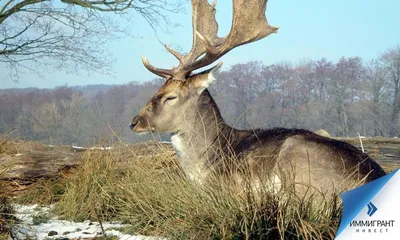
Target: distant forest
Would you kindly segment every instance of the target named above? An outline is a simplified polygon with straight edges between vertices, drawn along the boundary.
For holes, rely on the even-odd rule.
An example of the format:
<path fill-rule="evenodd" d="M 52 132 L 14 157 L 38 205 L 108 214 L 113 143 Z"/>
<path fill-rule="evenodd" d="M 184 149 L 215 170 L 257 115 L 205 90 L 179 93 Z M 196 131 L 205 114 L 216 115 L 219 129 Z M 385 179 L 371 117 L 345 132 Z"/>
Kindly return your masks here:
<path fill-rule="evenodd" d="M 209 89 L 227 122 L 239 129 L 250 128 L 270 128 L 274 127 L 303 128 L 311 130 L 324 129 L 334 136 L 355 136 L 359 135 L 396 137 L 400 135 L 400 123 L 399 119 L 400 107 L 400 45 L 386 51 L 374 60 L 364 61 L 358 57 L 343 57 L 335 63 L 326 59 L 314 60 L 303 60 L 298 63 L 282 62 L 266 66 L 261 62 L 251 62 L 233 65 L 226 71 L 219 74 L 216 84 Z M 80 87 L 61 86 L 54 89 L 8 89 L 0 90 L 0 134 L 14 129 L 14 134 L 22 139 L 39 141 L 50 144 L 64 144 L 87 145 L 108 136 L 114 131 L 119 136 L 133 142 L 149 139 L 136 136 L 128 127 L 132 118 L 164 82 L 160 78 L 150 82 L 142 83 L 132 82 L 122 85 L 100 85 Z"/>

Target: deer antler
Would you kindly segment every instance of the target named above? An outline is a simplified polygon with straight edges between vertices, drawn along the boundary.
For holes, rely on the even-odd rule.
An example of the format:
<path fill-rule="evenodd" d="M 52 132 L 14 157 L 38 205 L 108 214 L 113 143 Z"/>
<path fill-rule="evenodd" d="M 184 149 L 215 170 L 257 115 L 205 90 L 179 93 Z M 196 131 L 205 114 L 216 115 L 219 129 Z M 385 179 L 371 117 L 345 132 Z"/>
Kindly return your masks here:
<path fill-rule="evenodd" d="M 166 46 L 167 51 L 174 55 L 179 61 L 179 66 L 169 69 L 161 69 L 153 66 L 143 57 L 143 63 L 148 70 L 157 75 L 167 79 L 184 80 L 190 75 L 192 71 L 208 65 L 214 62 L 235 47 L 261 39 L 271 34 L 277 32 L 278 28 L 269 25 L 265 15 L 267 0 L 233 0 L 233 23 L 229 34 L 224 38 L 217 37 L 218 25 L 215 16 L 215 8 L 216 2 L 209 4 L 207 0 L 192 0 L 192 5 L 193 11 L 192 15 L 193 33 L 193 46 L 190 52 L 186 55 L 181 54 Z"/>

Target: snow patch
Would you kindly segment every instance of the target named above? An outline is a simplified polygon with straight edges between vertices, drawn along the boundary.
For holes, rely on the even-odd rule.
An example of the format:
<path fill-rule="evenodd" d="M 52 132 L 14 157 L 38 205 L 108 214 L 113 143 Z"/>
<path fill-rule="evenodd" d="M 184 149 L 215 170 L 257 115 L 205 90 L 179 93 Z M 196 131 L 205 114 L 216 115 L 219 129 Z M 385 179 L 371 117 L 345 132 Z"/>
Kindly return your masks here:
<path fill-rule="evenodd" d="M 94 147 L 88 148 L 77 146 L 72 146 L 72 149 L 75 150 L 111 150 L 115 148 L 113 147 Z"/>
<path fill-rule="evenodd" d="M 89 149 L 92 150 L 111 150 L 115 148 L 112 147 L 104 147 L 106 148 L 102 147 L 93 147 Z"/>
<path fill-rule="evenodd" d="M 77 239 L 92 238 L 102 236 L 102 232 L 100 224 L 97 222 L 92 222 L 88 220 L 83 222 L 76 222 L 64 220 L 60 220 L 55 217 L 52 218 L 47 222 L 36 225 L 33 224 L 33 218 L 39 215 L 48 214 L 54 206 L 22 205 L 15 204 L 13 206 L 16 212 L 15 216 L 21 220 L 21 223 L 14 225 L 11 231 L 15 239 L 26 239 L 32 237 L 39 240 L 52 239 Z M 125 234 L 115 229 L 119 229 L 130 225 L 122 224 L 119 222 L 104 222 L 102 225 L 107 236 L 116 236 L 122 240 L 161 240 L 166 238 Z"/>

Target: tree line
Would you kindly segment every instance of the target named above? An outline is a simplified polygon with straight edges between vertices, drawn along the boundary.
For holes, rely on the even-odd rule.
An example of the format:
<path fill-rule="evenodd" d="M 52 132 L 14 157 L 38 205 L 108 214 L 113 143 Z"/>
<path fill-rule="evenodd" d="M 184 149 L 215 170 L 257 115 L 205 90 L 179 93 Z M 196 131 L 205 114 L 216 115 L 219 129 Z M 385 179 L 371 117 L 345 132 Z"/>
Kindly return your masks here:
<path fill-rule="evenodd" d="M 303 128 L 311 130 L 324 129 L 334 136 L 377 136 L 396 137 L 400 135 L 400 46 L 389 49 L 373 60 L 365 61 L 358 57 L 343 57 L 336 62 L 330 61 L 324 58 L 317 60 L 303 60 L 297 63 L 281 62 L 269 65 L 254 61 L 230 66 L 227 70 L 220 73 L 216 83 L 210 90 L 227 122 L 238 128 L 269 128 L 276 127 Z M 51 144 L 75 144 L 83 145 L 90 144 L 112 133 L 133 142 L 154 138 L 165 138 L 158 136 L 139 137 L 130 131 L 129 124 L 132 118 L 164 82 L 161 78 L 145 83 L 132 82 L 122 85 L 111 86 L 92 91 L 71 87 L 63 86 L 50 90 L 37 89 L 19 90 L 0 90 L 0 133 L 14 129 L 14 134 L 23 139 L 40 141 Z"/>

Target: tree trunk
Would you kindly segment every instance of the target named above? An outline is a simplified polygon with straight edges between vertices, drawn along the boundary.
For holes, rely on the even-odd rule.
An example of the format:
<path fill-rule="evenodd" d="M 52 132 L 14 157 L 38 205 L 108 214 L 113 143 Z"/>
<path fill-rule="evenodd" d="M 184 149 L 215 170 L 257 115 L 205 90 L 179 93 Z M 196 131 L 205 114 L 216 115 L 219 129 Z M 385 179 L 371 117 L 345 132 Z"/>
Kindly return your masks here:
<path fill-rule="evenodd" d="M 345 137 L 349 137 L 348 120 L 348 118 L 345 108 L 343 101 L 341 104 L 342 121 L 342 123 L 344 134 Z"/>

